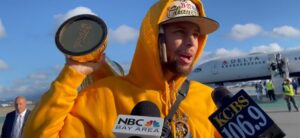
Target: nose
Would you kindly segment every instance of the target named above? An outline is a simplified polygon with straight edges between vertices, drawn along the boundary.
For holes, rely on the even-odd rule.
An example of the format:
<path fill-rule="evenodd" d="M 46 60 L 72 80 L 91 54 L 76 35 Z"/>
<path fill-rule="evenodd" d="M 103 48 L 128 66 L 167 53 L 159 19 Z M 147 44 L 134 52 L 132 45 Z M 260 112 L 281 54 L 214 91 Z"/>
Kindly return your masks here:
<path fill-rule="evenodd" d="M 192 34 L 191 34 L 187 36 L 186 39 L 186 46 L 191 47 L 196 46 L 197 45 L 198 37 L 196 37 Z"/>

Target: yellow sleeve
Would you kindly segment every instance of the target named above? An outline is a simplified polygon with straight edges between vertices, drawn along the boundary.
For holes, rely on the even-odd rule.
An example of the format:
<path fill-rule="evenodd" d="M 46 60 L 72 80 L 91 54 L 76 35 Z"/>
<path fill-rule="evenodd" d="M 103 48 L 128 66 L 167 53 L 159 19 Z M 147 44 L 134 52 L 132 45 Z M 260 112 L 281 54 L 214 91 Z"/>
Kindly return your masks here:
<path fill-rule="evenodd" d="M 74 102 L 77 97 L 77 89 L 85 77 L 85 75 L 79 73 L 67 66 L 66 65 L 56 80 L 52 84 L 49 90 L 42 96 L 38 105 L 34 109 L 30 115 L 25 125 L 23 132 L 23 137 L 30 138 L 41 137 L 50 138 L 54 137 L 58 137 L 61 130 L 64 125 L 64 122 L 72 108 L 74 104 Z"/>

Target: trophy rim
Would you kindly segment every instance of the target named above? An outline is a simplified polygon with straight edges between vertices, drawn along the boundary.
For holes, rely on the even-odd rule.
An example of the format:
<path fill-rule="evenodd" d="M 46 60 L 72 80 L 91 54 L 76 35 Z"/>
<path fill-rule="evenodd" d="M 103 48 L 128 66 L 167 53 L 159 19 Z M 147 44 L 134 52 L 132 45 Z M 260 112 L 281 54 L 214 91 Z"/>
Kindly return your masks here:
<path fill-rule="evenodd" d="M 94 15 L 90 14 L 82 14 L 75 16 L 68 19 L 62 23 L 56 33 L 55 38 L 55 42 L 58 49 L 65 54 L 72 56 L 80 56 L 88 54 L 99 48 L 104 43 L 107 36 L 107 27 L 104 21 L 100 18 Z M 61 31 L 68 27 L 73 23 L 80 20 L 88 20 L 95 21 L 103 30 L 103 34 L 99 40 L 99 42 L 94 46 L 90 49 L 84 51 L 78 52 L 73 52 L 65 49 L 61 43 L 60 41 Z"/>

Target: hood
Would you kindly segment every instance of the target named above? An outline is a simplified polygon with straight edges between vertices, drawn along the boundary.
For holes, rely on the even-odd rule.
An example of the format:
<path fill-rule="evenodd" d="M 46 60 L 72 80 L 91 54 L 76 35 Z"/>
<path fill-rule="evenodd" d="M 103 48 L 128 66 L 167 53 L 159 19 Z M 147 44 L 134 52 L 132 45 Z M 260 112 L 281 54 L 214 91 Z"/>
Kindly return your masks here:
<path fill-rule="evenodd" d="M 127 76 L 126 76 L 128 80 L 140 87 L 146 89 L 163 90 L 167 89 L 168 83 L 164 76 L 160 60 L 160 57 L 158 43 L 159 25 L 163 19 L 163 15 L 166 15 L 168 5 L 173 1 L 171 0 L 160 0 L 153 5 L 147 13 L 142 23 L 136 48 L 131 67 Z M 202 35 L 199 39 L 198 46 L 198 50 L 196 54 L 195 60 L 193 62 L 193 66 L 196 64 L 202 52 L 205 45 L 207 39 L 207 35 Z M 198 8 L 199 14 L 205 17 L 205 15 L 203 7 L 199 0 L 191 0 Z M 183 76 L 175 79 L 175 89 L 178 89 L 187 77 L 188 76 Z"/>

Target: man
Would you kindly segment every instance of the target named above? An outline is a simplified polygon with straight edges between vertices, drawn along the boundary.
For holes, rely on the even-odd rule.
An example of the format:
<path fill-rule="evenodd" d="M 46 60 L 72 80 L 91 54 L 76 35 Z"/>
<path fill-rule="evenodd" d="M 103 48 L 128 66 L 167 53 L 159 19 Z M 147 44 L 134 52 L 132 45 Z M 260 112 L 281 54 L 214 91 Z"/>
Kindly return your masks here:
<path fill-rule="evenodd" d="M 69 60 L 59 76 L 53 83 L 49 91 L 43 95 L 41 102 L 34 111 L 25 127 L 24 137 L 114 137 L 112 130 L 116 119 L 119 114 L 130 114 L 134 106 L 141 101 L 150 101 L 157 105 L 163 118 L 169 114 L 170 110 L 176 99 L 177 92 L 185 80 L 200 56 L 205 44 L 208 34 L 214 31 L 218 28 L 218 23 L 211 19 L 205 17 L 204 11 L 202 5 L 199 0 L 160 0 L 150 8 L 143 21 L 137 46 L 129 73 L 123 77 L 108 77 L 98 80 L 81 91 L 77 94 L 77 88 L 88 73 L 89 75 L 101 65 L 94 63 L 79 63 Z M 181 137 L 186 134 L 190 134 L 194 137 L 201 138 L 209 138 L 214 137 L 215 129 L 207 118 L 217 109 L 211 98 L 212 88 L 204 85 L 197 82 L 191 81 L 187 97 L 180 104 L 169 127 L 172 133 L 173 137 Z M 187 129 L 180 128 L 175 124 L 183 119 Z"/>
<path fill-rule="evenodd" d="M 294 79 L 291 84 L 292 84 L 294 91 L 296 95 L 298 94 L 297 91 L 298 86 L 297 81 L 298 80 Z"/>
<path fill-rule="evenodd" d="M 263 91 L 263 84 L 262 83 L 264 82 L 261 81 L 257 83 L 256 84 L 255 86 L 257 94 L 257 99 L 258 101 L 262 101 L 262 96 L 261 98 Z"/>
<path fill-rule="evenodd" d="M 13 111 L 7 114 L 3 125 L 2 130 L 1 138 L 21 138 L 22 134 L 22 130 L 27 119 L 31 111 L 27 109 L 27 106 L 25 97 L 21 96 L 17 96 L 15 99 L 15 111 Z"/>
<path fill-rule="evenodd" d="M 291 82 L 290 79 L 285 79 L 283 86 L 284 96 L 285 96 L 284 99 L 286 100 L 289 112 L 291 112 L 291 102 L 298 113 L 299 111 L 299 110 L 296 104 L 294 96 L 295 96 L 294 90 L 292 84 L 291 86 Z"/>
<path fill-rule="evenodd" d="M 275 101 L 276 101 L 276 98 L 273 86 L 272 80 L 267 80 L 266 87 L 267 91 L 267 95 L 269 98 L 270 102 Z"/>

